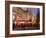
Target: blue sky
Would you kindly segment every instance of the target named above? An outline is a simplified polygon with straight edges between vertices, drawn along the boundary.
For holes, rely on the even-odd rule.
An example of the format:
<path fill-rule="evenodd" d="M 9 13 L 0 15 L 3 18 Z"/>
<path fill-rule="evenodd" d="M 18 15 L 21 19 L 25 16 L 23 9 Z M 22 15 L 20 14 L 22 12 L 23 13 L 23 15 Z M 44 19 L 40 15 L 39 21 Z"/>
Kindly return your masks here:
<path fill-rule="evenodd" d="M 29 8 L 27 9 L 29 13 L 30 12 L 33 16 L 37 16 L 38 14 L 39 8 Z"/>
<path fill-rule="evenodd" d="M 39 8 L 31 8 L 31 12 L 33 16 L 36 16 L 38 14 Z"/>

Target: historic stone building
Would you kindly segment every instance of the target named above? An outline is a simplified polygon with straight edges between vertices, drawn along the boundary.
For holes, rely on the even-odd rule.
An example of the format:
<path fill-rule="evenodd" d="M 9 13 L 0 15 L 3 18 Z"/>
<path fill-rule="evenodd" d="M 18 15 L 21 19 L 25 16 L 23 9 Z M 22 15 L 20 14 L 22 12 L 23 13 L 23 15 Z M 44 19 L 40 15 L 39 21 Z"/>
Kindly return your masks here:
<path fill-rule="evenodd" d="M 32 23 L 32 26 L 35 22 L 36 24 L 36 17 L 31 14 L 31 13 L 26 12 L 23 10 L 19 8 L 14 8 L 13 10 L 14 22 L 15 24 L 19 24 L 23 23 L 24 24 L 28 23 Z"/>

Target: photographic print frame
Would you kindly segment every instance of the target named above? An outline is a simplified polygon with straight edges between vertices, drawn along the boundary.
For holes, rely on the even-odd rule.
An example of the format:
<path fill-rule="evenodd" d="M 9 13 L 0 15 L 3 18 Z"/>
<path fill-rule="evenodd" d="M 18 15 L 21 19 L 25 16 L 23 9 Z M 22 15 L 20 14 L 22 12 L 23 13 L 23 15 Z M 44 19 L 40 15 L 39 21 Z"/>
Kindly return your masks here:
<path fill-rule="evenodd" d="M 45 27 L 44 27 L 45 22 L 44 21 L 45 20 L 44 17 L 45 17 L 45 14 L 44 14 L 45 12 L 44 11 L 45 11 L 44 3 L 35 3 L 35 2 L 18 2 L 18 1 L 6 1 L 5 6 L 6 8 L 5 8 L 5 11 L 6 11 L 5 16 L 6 18 L 5 19 L 6 21 L 5 21 L 5 35 L 6 37 L 16 37 L 17 36 L 18 37 L 18 36 L 33 36 L 33 35 L 44 35 L 45 32 L 44 32 L 45 30 L 44 30 Z M 12 29 L 10 30 L 10 28 L 13 28 L 10 25 L 12 25 L 12 22 L 10 22 L 11 19 L 10 19 L 10 16 L 12 16 L 12 12 L 10 11 L 12 7 L 17 7 L 17 6 L 22 7 L 23 5 L 24 7 L 31 7 L 32 8 L 32 6 L 31 5 L 34 5 L 33 7 L 41 8 L 42 11 L 41 11 L 42 13 L 41 14 L 42 14 L 42 20 L 41 21 L 42 21 L 42 25 L 41 25 L 42 26 L 42 32 L 40 32 L 40 31 L 38 32 L 38 30 L 37 31 L 36 30 L 34 30 L 35 33 L 31 33 L 32 32 L 32 30 L 30 31 L 30 30 L 27 30 L 27 31 L 18 31 L 18 32 L 15 32 L 16 33 L 12 32 L 11 34 L 10 32 Z M 23 32 L 25 32 L 24 34 Z M 37 34 L 36 32 L 38 32 Z M 18 4 L 18 5 L 17 4 Z M 40 17 L 41 18 L 41 17 Z M 40 27 L 41 28 L 41 27 Z M 28 32 L 27 32 L 28 31 Z M 36 32 L 35 32 L 36 31 Z M 27 33 L 26 33 L 27 32 Z"/>

